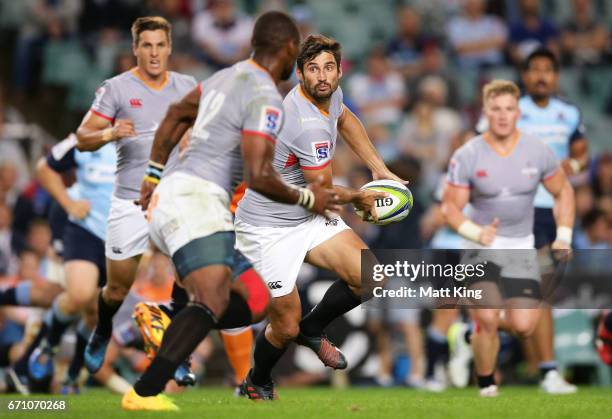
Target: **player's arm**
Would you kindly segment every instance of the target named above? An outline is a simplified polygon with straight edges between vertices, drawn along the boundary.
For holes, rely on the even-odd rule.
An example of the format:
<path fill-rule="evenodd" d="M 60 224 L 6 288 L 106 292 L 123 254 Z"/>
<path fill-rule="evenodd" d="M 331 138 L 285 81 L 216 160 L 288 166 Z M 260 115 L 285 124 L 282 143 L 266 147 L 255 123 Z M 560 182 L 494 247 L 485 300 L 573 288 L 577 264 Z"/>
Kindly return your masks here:
<path fill-rule="evenodd" d="M 338 204 L 341 205 L 352 203 L 357 209 L 364 211 L 364 219 L 368 219 L 368 214 L 374 221 L 378 220 L 375 208 L 375 200 L 379 198 L 385 198 L 388 194 L 369 190 L 357 190 L 332 184 L 332 165 L 327 165 L 322 168 L 312 170 L 308 168 L 302 168 L 302 172 L 305 179 L 308 183 L 312 183 L 319 179 L 325 187 L 333 189 L 337 195 L 338 199 Z"/>
<path fill-rule="evenodd" d="M 75 142 L 73 137 L 69 137 L 55 146 L 47 157 L 40 158 L 36 166 L 36 176 L 42 187 L 49 192 L 49 193 L 68 214 L 77 219 L 82 219 L 86 217 L 90 210 L 91 206 L 89 202 L 85 200 L 73 200 L 68 194 L 67 189 L 60 174 L 75 167 L 74 154 Z"/>
<path fill-rule="evenodd" d="M 441 210 L 447 224 L 456 231 L 463 237 L 467 239 L 483 245 L 488 246 L 492 243 L 495 238 L 497 228 L 499 221 L 496 217 L 491 224 L 484 226 L 478 225 L 464 215 L 463 210 L 470 199 L 470 189 L 468 186 L 454 185 L 447 182 L 442 199 Z"/>
<path fill-rule="evenodd" d="M 372 172 L 374 180 L 383 179 L 391 179 L 405 184 L 407 182 L 395 175 L 388 169 L 380 155 L 370 140 L 366 130 L 361 122 L 354 113 L 344 106 L 342 114 L 338 120 L 338 131 L 344 140 L 355 153 Z"/>
<path fill-rule="evenodd" d="M 575 217 L 575 209 L 574 192 L 563 170 L 556 170 L 553 174 L 543 179 L 542 182 L 547 191 L 550 192 L 554 199 L 553 213 L 557 227 L 557 235 L 555 240 L 552 245 L 552 249 L 569 249 L 572 241 L 572 234 Z"/>
<path fill-rule="evenodd" d="M 126 119 L 117 119 L 113 126 L 110 120 L 104 116 L 97 114 L 90 110 L 86 114 L 77 131 L 77 136 L 78 140 L 77 147 L 80 151 L 94 151 L 100 148 L 109 142 L 118 140 L 125 137 L 133 136 L 136 134 L 132 120 Z"/>
<path fill-rule="evenodd" d="M 333 190 L 324 187 L 322 179 L 314 179 L 307 188 L 296 188 L 285 183 L 272 165 L 275 146 L 272 139 L 266 135 L 253 132 L 243 132 L 241 144 L 242 155 L 244 160 L 245 180 L 247 187 L 275 201 L 288 204 L 300 205 L 312 212 L 325 215 L 327 211 L 338 211 L 337 197 Z"/>
<path fill-rule="evenodd" d="M 164 118 L 156 131 L 150 155 L 149 163 L 143 180 L 141 186 L 139 203 L 144 211 L 147 209 L 153 192 L 159 182 L 168 159 L 172 151 L 183 138 L 196 119 L 198 112 L 201 93 L 200 88 L 196 87 L 178 102 L 174 103 L 170 105 Z"/>

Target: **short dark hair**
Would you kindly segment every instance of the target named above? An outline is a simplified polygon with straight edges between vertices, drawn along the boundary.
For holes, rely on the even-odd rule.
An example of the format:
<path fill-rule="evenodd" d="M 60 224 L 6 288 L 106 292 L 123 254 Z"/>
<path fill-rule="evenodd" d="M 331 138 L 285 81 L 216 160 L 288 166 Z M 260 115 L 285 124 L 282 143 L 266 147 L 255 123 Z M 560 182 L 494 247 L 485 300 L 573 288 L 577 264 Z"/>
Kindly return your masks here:
<path fill-rule="evenodd" d="M 528 71 L 533 60 L 540 58 L 545 58 L 551 61 L 555 72 L 559 72 L 559 62 L 555 54 L 549 49 L 544 47 L 540 47 L 528 55 L 528 57 L 523 61 L 522 70 L 523 72 Z"/>
<path fill-rule="evenodd" d="M 138 45 L 140 38 L 140 34 L 145 31 L 163 30 L 166 34 L 169 42 L 171 41 L 171 35 L 172 25 L 164 18 L 160 16 L 148 16 L 146 17 L 140 17 L 136 19 L 132 25 L 131 29 L 132 37 L 134 45 Z"/>
<path fill-rule="evenodd" d="M 279 11 L 271 11 L 263 14 L 257 19 L 255 23 L 251 40 L 251 45 L 255 55 L 266 54 L 272 53 L 280 49 L 288 42 L 292 41 L 299 45 L 300 37 L 299 31 L 295 22 L 289 15 Z"/>
<path fill-rule="evenodd" d="M 341 47 L 340 43 L 333 39 L 322 35 L 309 35 L 304 41 L 301 46 L 299 54 L 297 58 L 297 66 L 302 72 L 305 64 L 317 56 L 322 52 L 330 52 L 334 57 L 338 68 L 340 68 L 341 60 Z"/>

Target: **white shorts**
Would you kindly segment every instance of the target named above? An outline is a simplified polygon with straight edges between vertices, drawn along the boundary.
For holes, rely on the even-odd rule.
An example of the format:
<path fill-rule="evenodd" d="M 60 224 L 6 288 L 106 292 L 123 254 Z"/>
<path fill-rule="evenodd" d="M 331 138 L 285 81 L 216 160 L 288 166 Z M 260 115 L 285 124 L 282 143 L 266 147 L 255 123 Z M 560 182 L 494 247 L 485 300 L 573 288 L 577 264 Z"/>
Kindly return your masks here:
<path fill-rule="evenodd" d="M 211 235 L 218 232 L 234 230 L 232 215 L 229 209 L 230 199 L 228 193 L 217 184 L 192 175 L 178 172 L 162 179 L 155 191 L 151 201 L 150 219 L 149 230 L 151 239 L 162 252 L 169 256 L 173 256 L 175 252 L 193 240 Z"/>
<path fill-rule="evenodd" d="M 484 261 L 492 262 L 501 267 L 501 276 L 507 278 L 522 278 L 540 281 L 540 273 L 537 252 L 534 246 L 534 235 L 532 234 L 522 237 L 508 237 L 496 236 L 491 246 L 486 247 L 471 241 L 465 241 L 465 249 L 480 249 L 483 251 L 464 256 L 463 262 L 477 263 Z"/>
<path fill-rule="evenodd" d="M 289 294 L 294 288 L 300 268 L 308 252 L 337 234 L 349 228 L 339 216 L 335 216 L 331 221 L 322 216 L 316 216 L 307 221 L 295 226 L 287 227 L 254 226 L 237 219 L 235 223 L 236 235 L 236 247 L 250 262 L 266 283 L 273 297 L 279 297 Z"/>
<path fill-rule="evenodd" d="M 134 256 L 143 254 L 149 247 L 149 233 L 147 221 L 141 207 L 134 204 L 133 200 L 123 199 L 117 197 L 113 195 L 111 199 L 111 205 L 107 227 L 107 236 L 105 244 L 105 257 L 112 260 L 123 260 L 128 259 Z"/>

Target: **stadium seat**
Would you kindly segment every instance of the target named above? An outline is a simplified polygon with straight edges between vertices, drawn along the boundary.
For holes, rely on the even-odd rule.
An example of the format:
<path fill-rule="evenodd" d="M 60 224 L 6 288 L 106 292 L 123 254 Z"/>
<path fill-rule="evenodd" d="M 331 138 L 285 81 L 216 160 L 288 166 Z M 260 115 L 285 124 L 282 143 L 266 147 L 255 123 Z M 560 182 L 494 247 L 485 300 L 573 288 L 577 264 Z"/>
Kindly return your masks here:
<path fill-rule="evenodd" d="M 602 363 L 594 347 L 594 329 L 591 318 L 582 310 L 564 310 L 560 313 L 555 313 L 555 352 L 557 361 L 561 370 L 574 366 L 585 366 L 595 368 L 598 382 L 600 386 L 610 386 L 611 382 L 611 372 L 608 366 Z"/>

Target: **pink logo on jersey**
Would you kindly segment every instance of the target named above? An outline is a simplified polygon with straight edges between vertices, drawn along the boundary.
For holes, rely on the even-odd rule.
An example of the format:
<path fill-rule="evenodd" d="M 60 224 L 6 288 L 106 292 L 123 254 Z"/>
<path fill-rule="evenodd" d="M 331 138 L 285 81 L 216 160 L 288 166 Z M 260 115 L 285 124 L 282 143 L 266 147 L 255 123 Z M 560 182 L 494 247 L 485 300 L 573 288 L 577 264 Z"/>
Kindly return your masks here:
<path fill-rule="evenodd" d="M 479 178 L 484 178 L 488 177 L 488 174 L 486 170 L 481 169 L 481 170 L 476 171 L 476 177 Z"/>
<path fill-rule="evenodd" d="M 138 108 L 142 107 L 142 100 L 137 98 L 133 98 L 129 100 L 130 106 L 133 108 Z"/>

